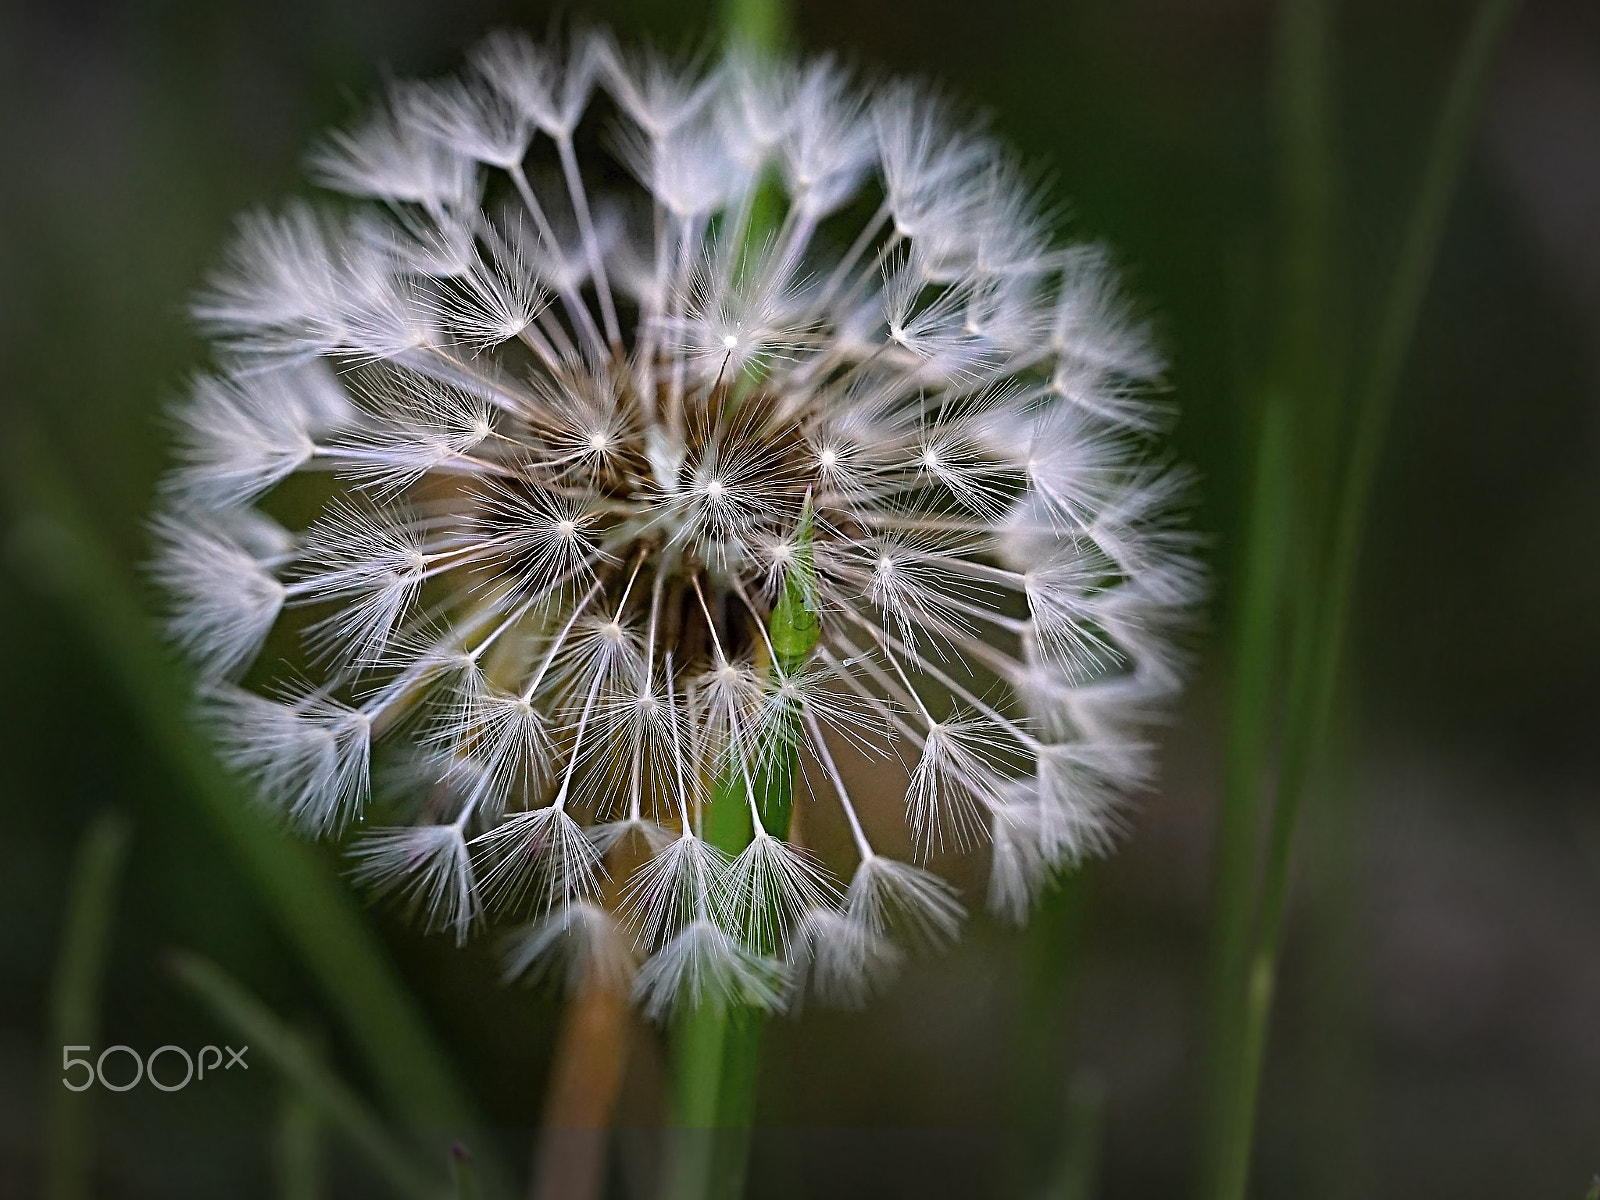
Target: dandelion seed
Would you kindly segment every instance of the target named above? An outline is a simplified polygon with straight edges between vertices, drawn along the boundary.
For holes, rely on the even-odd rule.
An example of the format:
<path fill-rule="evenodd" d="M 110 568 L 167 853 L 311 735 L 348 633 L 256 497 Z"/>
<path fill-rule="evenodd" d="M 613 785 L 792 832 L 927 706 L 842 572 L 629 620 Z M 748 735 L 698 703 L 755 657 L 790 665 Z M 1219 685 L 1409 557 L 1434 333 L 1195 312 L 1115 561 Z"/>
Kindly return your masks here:
<path fill-rule="evenodd" d="M 767 832 L 758 822 L 752 842 L 729 864 L 727 878 L 731 916 L 748 944 L 766 953 L 775 953 L 791 939 L 792 931 L 807 911 L 826 907 L 837 893 L 824 873 L 801 852 Z"/>
<path fill-rule="evenodd" d="M 630 939 L 611 913 L 595 902 L 579 901 L 521 928 L 507 940 L 504 949 L 504 977 L 507 982 L 521 979 L 532 983 L 551 976 L 563 977 L 570 991 L 602 990 L 625 994 L 631 987 L 636 967 Z"/>
<path fill-rule="evenodd" d="M 791 1012 L 798 1012 L 808 994 L 829 1007 L 856 1008 L 863 1006 L 874 984 L 890 978 L 904 957 L 895 943 L 854 914 L 823 905 L 808 910 L 799 920 L 786 957 L 789 974 L 787 1001 Z"/>
<path fill-rule="evenodd" d="M 248 510 L 209 513 L 210 521 L 184 523 L 169 513 L 157 518 L 152 529 L 163 551 L 155 570 L 157 581 L 173 598 L 174 610 L 167 627 L 172 639 L 195 657 L 203 676 L 213 680 L 233 675 L 254 658 L 279 617 L 288 589 L 273 573 L 273 563 L 287 559 L 293 542 L 287 532 L 263 515 Z"/>
<path fill-rule="evenodd" d="M 297 826 L 328 837 L 369 816 L 373 753 L 405 761 L 418 817 L 353 839 L 354 877 L 458 938 L 512 914 L 525 921 L 505 951 L 508 977 L 602 980 L 660 1018 L 681 1004 L 859 1003 L 904 954 L 954 938 L 966 909 L 928 862 L 938 853 L 988 854 L 990 907 L 1019 920 L 1053 872 L 1111 847 L 1129 793 L 1151 778 L 1145 730 L 1182 683 L 1175 635 L 1204 584 L 1179 520 L 1188 481 L 1152 448 L 1167 415 L 1143 394 L 1161 367 L 1097 247 L 1056 248 L 1041 197 L 994 139 L 921 87 L 859 87 L 835 61 L 681 67 L 588 33 L 551 45 L 497 33 L 453 79 L 394 85 L 369 115 L 312 150 L 312 176 L 344 197 L 248 215 L 193 313 L 221 353 L 176 413 L 179 457 L 154 524 L 174 640 L 197 661 L 226 759 Z M 805 848 L 785 820 L 791 779 L 803 804 L 837 806 L 850 840 Z M 834 758 L 842 747 L 907 766 L 904 790 L 864 786 Z M 731 816 L 754 834 L 725 854 L 707 835 Z M 885 853 L 909 840 L 917 863 Z"/>
<path fill-rule="evenodd" d="M 451 930 L 458 944 L 464 943 L 480 911 L 473 866 L 460 825 L 421 825 L 376 831 L 360 838 L 352 848 L 353 878 L 371 887 L 376 895 L 396 894 L 404 907 L 419 916 L 424 928 Z"/>
<path fill-rule="evenodd" d="M 681 1004 L 694 1008 L 704 1004 L 720 1010 L 734 1003 L 759 1008 L 776 1008 L 783 992 L 782 964 L 754 953 L 719 924 L 708 919 L 696 919 L 655 952 L 637 972 L 633 995 L 647 1016 L 659 1021 Z"/>
<path fill-rule="evenodd" d="M 845 911 L 875 936 L 895 934 L 920 947 L 936 948 L 955 939 L 965 912 L 950 886 L 927 870 L 874 854 L 863 858 L 850 882 Z"/>

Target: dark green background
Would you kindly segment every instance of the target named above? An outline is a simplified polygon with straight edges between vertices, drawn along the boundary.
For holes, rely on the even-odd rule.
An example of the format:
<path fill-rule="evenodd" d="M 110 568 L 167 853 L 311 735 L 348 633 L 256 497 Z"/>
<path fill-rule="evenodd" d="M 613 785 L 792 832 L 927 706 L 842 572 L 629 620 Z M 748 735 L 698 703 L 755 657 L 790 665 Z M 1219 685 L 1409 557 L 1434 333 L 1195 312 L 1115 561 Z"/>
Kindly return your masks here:
<path fill-rule="evenodd" d="M 1258 1178 L 1260 1196 L 1580 1197 L 1600 1163 L 1600 258 L 1600 8 L 1580 0 L 1533 0 L 1520 16 L 1501 61 L 1398 400 L 1359 591 L 1345 774 L 1310 813 L 1265 1087 Z M 995 128 L 1048 176 L 1071 235 L 1109 241 L 1171 358 L 1180 450 L 1205 476 L 1201 511 L 1219 581 L 1195 688 L 1169 734 L 1164 779 L 1119 855 L 1089 872 L 1085 947 L 1064 1062 L 1097 1070 L 1109 1086 L 1103 1196 L 1167 1198 L 1190 1192 L 1209 827 L 1220 725 L 1220 674 L 1245 451 L 1238 386 L 1266 343 L 1274 197 L 1267 95 L 1273 9 L 1259 0 L 806 2 L 797 9 L 797 41 L 876 70 L 928 75 L 993 114 Z M 386 76 L 442 72 L 493 25 L 547 26 L 543 5 L 285 0 L 270 5 L 13 3 L 0 12 L 0 406 L 34 414 L 131 577 L 144 551 L 141 520 L 165 453 L 160 411 L 206 354 L 183 309 L 239 208 L 302 189 L 297 158 L 313 134 L 346 116 Z M 160 955 L 176 945 L 210 954 L 284 1014 L 326 1031 L 332 1054 L 360 1082 L 311 985 L 134 721 L 80 629 L 17 553 L 5 553 L 0 597 L 0 1197 L 34 1192 L 41 1097 L 56 1081 L 43 1011 L 73 845 L 95 810 L 124 809 L 136 826 L 107 988 L 103 1043 L 202 1045 L 221 1034 L 169 980 Z M 1016 1153 L 1012 1089 L 1023 939 L 980 918 L 957 953 L 915 965 L 863 1015 L 818 1013 L 774 1026 L 761 1095 L 755 1195 L 999 1197 Z M 1458 0 L 1360 0 L 1338 13 L 1343 322 L 1355 345 L 1369 332 L 1422 146 L 1469 8 Z M 168 1096 L 145 1089 L 99 1099 L 98 1195 L 268 1196 L 276 1084 L 259 1060 L 250 1074 Z M 550 996 L 496 987 L 493 954 L 421 939 L 373 913 L 417 994 L 516 1156 L 537 1118 L 557 1005 Z M 648 0 L 589 9 L 625 34 L 649 32 L 670 48 L 704 46 L 715 14 L 702 6 Z M 626 1118 L 648 1114 L 649 1071 L 632 1081 Z M 339 1194 L 381 1194 L 344 1167 Z"/>

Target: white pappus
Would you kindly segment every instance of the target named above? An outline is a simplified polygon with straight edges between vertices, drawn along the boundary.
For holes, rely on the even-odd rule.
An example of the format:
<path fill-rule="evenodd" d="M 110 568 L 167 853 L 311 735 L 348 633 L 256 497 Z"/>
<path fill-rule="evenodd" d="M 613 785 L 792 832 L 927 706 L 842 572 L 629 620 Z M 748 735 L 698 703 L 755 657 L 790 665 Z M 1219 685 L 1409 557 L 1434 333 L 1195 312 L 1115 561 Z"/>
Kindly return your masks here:
<path fill-rule="evenodd" d="M 509 966 L 623 985 L 657 1018 L 681 1003 L 856 1002 L 908 949 L 953 938 L 964 913 L 956 888 L 931 869 L 955 853 L 982 854 L 992 909 L 1019 921 L 1051 873 L 1110 846 L 1128 793 L 1149 781 L 1148 728 L 1183 680 L 1175 635 L 1204 589 L 1193 538 L 1180 525 L 1186 479 L 1158 450 L 1166 410 L 1148 397 L 1161 363 L 1097 248 L 1055 244 L 1037 190 L 990 136 L 919 85 L 861 87 L 833 62 L 722 61 L 692 70 L 588 32 L 545 45 L 505 32 L 483 42 L 456 78 L 394 85 L 363 121 L 319 144 L 309 166 L 331 197 L 249 215 L 194 310 L 220 360 L 176 413 L 181 449 L 154 525 L 173 638 L 196 660 L 225 757 L 305 831 L 352 838 L 353 876 L 461 939 L 488 921 L 524 920 Z M 821 634 L 800 664 L 776 652 L 770 627 L 787 580 L 802 579 Z M 794 763 L 794 817 L 763 811 L 753 779 L 777 759 Z M 749 843 L 722 849 L 706 834 L 718 805 L 749 807 Z"/>

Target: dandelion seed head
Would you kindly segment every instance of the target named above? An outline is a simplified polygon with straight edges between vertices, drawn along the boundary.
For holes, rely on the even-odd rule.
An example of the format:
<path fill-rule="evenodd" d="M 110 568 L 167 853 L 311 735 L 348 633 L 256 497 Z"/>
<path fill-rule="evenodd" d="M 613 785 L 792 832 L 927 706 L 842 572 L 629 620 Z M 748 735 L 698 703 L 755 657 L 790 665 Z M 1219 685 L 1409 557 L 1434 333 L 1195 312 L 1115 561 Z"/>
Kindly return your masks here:
<path fill-rule="evenodd" d="M 940 852 L 987 855 L 990 907 L 1018 920 L 1052 873 L 1114 844 L 1128 794 L 1151 778 L 1146 729 L 1183 681 L 1176 634 L 1204 586 L 1181 516 L 1187 481 L 1155 448 L 1165 415 L 1144 396 L 1161 365 L 1099 248 L 1056 248 L 1041 197 L 991 135 L 918 85 L 859 86 L 837 62 L 759 63 L 744 55 L 688 68 L 588 32 L 546 45 L 504 32 L 481 43 L 458 76 L 394 85 L 362 119 L 316 144 L 307 167 L 328 195 L 245 217 L 193 312 L 220 355 L 176 412 L 179 454 L 154 525 L 173 639 L 197 661 L 225 757 L 297 826 L 326 837 L 371 822 L 351 843 L 355 878 L 460 939 L 488 922 L 524 921 L 506 952 L 511 977 L 558 971 L 632 994 L 652 1017 L 683 1003 L 858 1003 L 904 954 L 955 937 L 965 907 L 929 864 Z M 756 784 L 775 765 L 794 765 L 796 806 L 836 806 L 849 842 L 804 848 Z M 845 752 L 906 764 L 903 792 L 860 786 Z M 410 763 L 406 796 L 372 797 L 373 754 Z M 731 805 L 752 836 L 728 853 L 708 839 Z M 909 840 L 918 863 L 886 853 Z"/>

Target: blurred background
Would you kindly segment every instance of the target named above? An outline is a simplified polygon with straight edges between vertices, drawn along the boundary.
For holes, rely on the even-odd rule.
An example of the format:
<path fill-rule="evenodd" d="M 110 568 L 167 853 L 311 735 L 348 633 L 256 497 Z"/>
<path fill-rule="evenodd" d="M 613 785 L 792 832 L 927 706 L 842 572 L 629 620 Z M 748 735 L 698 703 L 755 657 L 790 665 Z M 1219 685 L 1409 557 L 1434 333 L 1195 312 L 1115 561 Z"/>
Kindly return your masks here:
<path fill-rule="evenodd" d="M 1504 47 L 1400 389 L 1361 572 L 1339 771 L 1310 800 L 1264 1084 L 1255 1195 L 1347 1197 L 1582 1197 L 1600 1164 L 1600 235 L 1600 9 L 1590 0 L 1527 0 Z M 871 69 L 929 76 L 991 114 L 995 129 L 1046 174 L 1069 236 L 1107 241 L 1170 359 L 1179 452 L 1199 468 L 1218 591 L 1201 638 L 1196 684 L 1167 734 L 1163 776 L 1118 855 L 1086 869 L 1027 935 L 978 919 L 954 954 L 918 963 L 862 1014 L 808 1013 L 771 1026 L 760 1094 L 752 1196 L 1015 1196 L 1016 1161 L 1057 1138 L 1056 1113 L 1027 1107 L 1040 1079 L 1105 1089 L 1099 1196 L 1168 1198 L 1193 1192 L 1208 881 L 1229 612 L 1248 449 L 1239 391 L 1266 335 L 1261 282 L 1275 205 L 1268 70 L 1275 12 L 1266 0 L 799 0 L 794 40 Z M 282 0 L 270 5 L 10 1 L 0 12 L 0 397 L 7 419 L 23 412 L 62 462 L 75 496 L 131 581 L 145 552 L 142 518 L 167 452 L 161 412 L 206 355 L 184 307 L 242 207 L 304 190 L 298 158 L 315 133 L 350 116 L 386 77 L 445 72 L 493 26 L 548 27 L 550 7 L 507 0 Z M 224 1034 L 173 980 L 164 956 L 175 946 L 205 953 L 322 1042 L 357 1084 L 364 1078 L 310 979 L 144 729 L 78 618 L 34 568 L 10 508 L 0 526 L 0 1197 L 36 1193 L 44 1097 L 60 1087 L 46 1009 L 74 849 L 94 813 L 116 808 L 133 822 L 105 986 L 100 1044 L 199 1046 Z M 1369 333 L 1430 126 L 1470 10 L 1461 0 L 1351 0 L 1337 12 L 1342 311 L 1353 336 Z M 263 1060 L 199 1089 L 96 1096 L 94 1194 L 109 1197 L 269 1196 L 281 1088 Z M 554 995 L 499 986 L 492 947 L 457 950 L 367 912 L 513 1160 L 527 1155 L 560 1009 Z M 689 51 L 712 45 L 716 14 L 707 3 L 640 0 L 566 9 Z M 620 1120 L 648 1125 L 660 1092 L 644 1032 Z M 1070 950 L 1072 983 L 1040 985 L 1026 946 L 1053 937 Z M 343 1165 L 330 1195 L 384 1194 L 357 1166 Z M 1045 995 L 1047 1045 L 1015 1032 Z"/>

